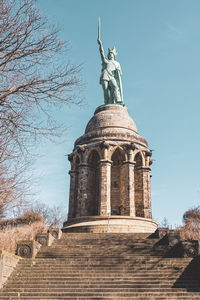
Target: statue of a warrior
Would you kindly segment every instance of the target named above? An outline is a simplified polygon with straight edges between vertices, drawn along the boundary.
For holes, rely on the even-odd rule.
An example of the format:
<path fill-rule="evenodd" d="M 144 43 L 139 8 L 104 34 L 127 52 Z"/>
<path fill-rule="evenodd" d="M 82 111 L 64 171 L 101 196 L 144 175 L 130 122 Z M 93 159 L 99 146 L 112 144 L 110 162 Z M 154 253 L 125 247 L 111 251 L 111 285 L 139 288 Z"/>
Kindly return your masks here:
<path fill-rule="evenodd" d="M 113 49 L 108 49 L 108 57 L 106 58 L 104 54 L 104 51 L 102 43 L 100 39 L 100 22 L 99 20 L 98 35 L 98 39 L 97 41 L 99 45 L 99 47 L 102 63 L 102 69 L 100 79 L 100 83 L 102 86 L 104 93 L 104 100 L 105 104 L 119 104 L 124 105 L 123 98 L 121 79 L 121 75 L 122 75 L 120 64 L 115 60 L 117 53 L 115 46 Z"/>

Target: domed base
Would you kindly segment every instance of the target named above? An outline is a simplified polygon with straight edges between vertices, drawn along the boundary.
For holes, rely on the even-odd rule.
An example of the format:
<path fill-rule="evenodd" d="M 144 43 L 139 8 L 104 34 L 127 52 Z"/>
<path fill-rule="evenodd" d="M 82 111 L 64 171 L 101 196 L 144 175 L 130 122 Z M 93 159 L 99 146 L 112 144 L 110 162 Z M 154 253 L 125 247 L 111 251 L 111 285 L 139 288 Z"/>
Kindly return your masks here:
<path fill-rule="evenodd" d="M 148 147 L 148 144 L 144 137 L 140 136 L 137 131 L 136 124 L 130 116 L 128 112 L 126 107 L 120 105 L 111 105 L 103 105 L 99 107 L 95 110 L 94 116 L 91 118 L 86 127 L 85 134 L 78 138 L 75 143 L 75 146 L 79 145 L 88 144 L 105 140 L 114 141 L 121 141 L 134 143 L 144 147 Z"/>
<path fill-rule="evenodd" d="M 108 217 L 96 216 L 89 216 L 87 217 L 83 217 L 71 219 L 70 221 L 66 221 L 63 225 L 62 231 L 67 232 L 82 232 L 103 233 L 107 232 L 120 233 L 154 233 L 157 228 L 157 223 L 151 219 L 147 219 L 138 217 L 122 216 L 112 216 Z"/>

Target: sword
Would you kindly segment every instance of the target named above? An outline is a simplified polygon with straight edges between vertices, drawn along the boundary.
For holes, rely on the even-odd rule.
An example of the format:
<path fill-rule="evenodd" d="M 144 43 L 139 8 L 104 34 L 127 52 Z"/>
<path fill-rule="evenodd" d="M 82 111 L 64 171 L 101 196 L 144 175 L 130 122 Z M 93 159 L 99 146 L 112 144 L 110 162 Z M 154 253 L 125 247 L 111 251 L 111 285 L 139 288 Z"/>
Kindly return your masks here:
<path fill-rule="evenodd" d="M 98 39 L 100 42 L 100 18 L 99 16 L 98 23 Z"/>

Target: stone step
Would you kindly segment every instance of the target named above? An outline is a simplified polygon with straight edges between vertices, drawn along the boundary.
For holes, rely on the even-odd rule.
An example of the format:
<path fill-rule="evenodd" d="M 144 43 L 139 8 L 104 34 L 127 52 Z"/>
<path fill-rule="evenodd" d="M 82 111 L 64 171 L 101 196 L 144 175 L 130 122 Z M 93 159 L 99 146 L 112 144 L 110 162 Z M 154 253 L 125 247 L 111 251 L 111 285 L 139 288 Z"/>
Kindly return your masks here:
<path fill-rule="evenodd" d="M 25 280 L 27 282 L 35 280 L 37 280 L 39 277 L 41 282 L 46 281 L 53 281 L 51 280 L 58 281 L 74 281 L 78 280 L 85 281 L 93 281 L 97 280 L 98 281 L 121 280 L 121 281 L 128 280 L 134 282 L 138 282 L 136 281 L 143 282 L 150 282 L 158 280 L 166 281 L 171 283 L 172 282 L 176 281 L 177 277 L 177 275 L 171 276 L 170 277 L 165 275 L 159 276 L 153 276 L 149 277 L 141 276 L 131 276 L 127 277 L 121 276 L 113 276 L 107 275 L 107 274 L 103 276 L 97 275 L 96 276 L 91 274 L 89 277 L 87 273 L 85 274 L 79 274 L 72 276 L 64 274 L 63 276 L 59 274 L 59 275 L 55 274 L 55 276 L 47 276 L 45 275 L 40 277 L 39 275 L 35 276 L 20 276 L 20 275 L 13 281 L 16 282 L 21 282 Z M 196 281 L 199 282 L 198 279 L 193 280 L 189 277 L 181 280 L 181 282 L 189 281 L 190 282 Z M 12 277 L 11 276 L 8 280 L 9 283 L 11 279 L 12 281 Z"/>
<path fill-rule="evenodd" d="M 44 300 L 48 299 L 51 300 L 61 300 L 59 299 L 65 300 L 69 299 L 74 300 L 78 300 L 82 299 L 87 300 L 97 300 L 95 299 L 102 300 L 108 299 L 121 300 L 129 300 L 127 299 L 136 300 L 157 300 L 155 299 L 164 300 L 178 300 L 176 299 L 183 300 L 188 300 L 188 296 L 187 293 L 184 297 L 184 295 L 178 295 L 174 296 L 170 295 L 169 297 L 165 295 L 158 295 L 160 296 L 154 295 L 148 295 L 148 299 L 146 296 L 139 296 L 135 297 L 131 296 L 125 296 L 127 297 L 115 295 L 114 296 L 110 295 L 106 295 L 106 298 L 98 295 L 92 296 L 72 296 L 62 296 L 62 298 L 56 296 L 56 297 L 43 296 L 42 299 L 39 295 L 39 297 L 35 296 L 23 296 L 19 297 L 3 296 L 3 298 L 0 297 L 0 300 L 7 300 L 5 299 L 14 300 L 21 300 L 19 299 L 28 300 L 37 300 L 35 299 Z M 195 300 L 199 300 L 200 298 L 197 296 L 190 295 L 189 298 Z"/>
<path fill-rule="evenodd" d="M 168 288 L 153 288 L 151 289 L 147 288 L 115 287 L 106 287 L 102 288 L 94 287 L 93 288 L 85 287 L 83 292 L 83 288 L 73 288 L 75 287 L 69 288 L 65 287 L 61 288 L 53 288 L 50 287 L 46 288 L 31 288 L 27 289 L 25 288 L 15 289 L 13 288 L 5 291 L 6 294 L 19 293 L 23 295 L 44 295 L 45 293 L 54 294 L 73 294 L 80 293 L 78 294 L 85 293 L 93 293 L 100 294 L 100 295 L 104 293 L 121 293 L 122 289 L 124 294 L 128 293 L 132 293 L 132 295 L 139 293 L 145 293 L 149 292 L 154 293 L 160 293 L 161 295 L 164 293 L 171 293 L 172 289 Z M 186 293 L 187 291 L 186 289 L 182 288 L 173 288 L 173 293 Z M 195 292 L 199 292 L 199 289 L 192 289 L 194 293 Z M 3 296 L 4 293 L 3 290 L 1 294 L 0 292 L 0 296 Z"/>
<path fill-rule="evenodd" d="M 23 282 L 9 284 L 7 285 L 5 291 L 9 291 L 17 289 L 42 289 L 47 289 L 51 288 L 51 290 L 56 289 L 70 288 L 77 289 L 89 288 L 96 289 L 101 288 L 102 290 L 105 288 L 124 288 L 122 289 L 129 288 L 138 289 L 138 288 L 142 289 L 147 288 L 151 290 L 158 288 L 162 290 L 171 288 L 169 282 L 148 282 L 122 282 L 118 281 L 114 282 L 96 282 L 92 281 L 83 283 L 72 282 L 68 282 L 64 281 L 66 282 L 51 282 L 41 283 L 35 282 L 29 283 Z M 191 283 L 185 284 L 187 283 L 178 284 L 180 285 L 172 288 L 176 290 L 185 289 L 187 289 L 185 288 L 194 289 L 200 291 L 199 284 L 199 283 L 195 282 L 197 283 Z"/>
<path fill-rule="evenodd" d="M 69 274 L 67 275 L 73 274 L 73 276 L 76 274 L 86 274 L 89 272 L 95 272 L 100 275 L 100 274 L 105 275 L 109 272 L 113 277 L 116 273 L 120 276 L 122 276 L 124 272 L 130 276 L 136 277 L 135 276 L 135 272 L 137 272 L 137 276 L 152 277 L 158 277 L 162 275 L 169 276 L 171 275 L 169 274 L 177 275 L 181 274 L 181 270 L 177 270 L 172 268 L 171 270 L 167 269 L 161 269 L 157 270 L 149 271 L 149 269 L 131 269 L 123 268 L 119 269 L 101 268 L 85 268 L 84 270 L 80 270 L 80 268 L 57 269 L 51 268 L 53 269 L 45 269 L 39 268 L 37 269 L 32 269 L 31 271 L 28 269 L 22 270 L 24 269 L 18 270 L 17 269 L 18 274 L 25 275 L 30 274 L 34 275 L 39 273 L 39 275 L 45 275 L 43 276 L 58 274 L 65 275 Z M 197 272 L 192 272 L 194 273 L 190 273 L 190 275 L 200 274 Z M 185 270 L 183 269 L 182 269 L 183 272 Z"/>
<path fill-rule="evenodd" d="M 137 264 L 130 262 L 123 262 L 123 261 L 111 263 L 104 262 L 100 263 L 95 261 L 92 261 L 88 260 L 88 262 L 82 261 L 76 262 L 78 261 L 70 261 L 69 259 L 68 263 L 66 262 L 62 264 L 52 263 L 53 264 L 47 263 L 40 264 L 38 263 L 31 265 L 26 264 L 24 265 L 22 264 L 18 266 L 18 269 L 40 269 L 38 268 L 45 269 L 68 269 L 72 268 L 76 269 L 77 267 L 80 271 L 80 265 L 83 270 L 87 268 L 95 268 L 110 269 L 108 268 L 115 269 L 122 269 L 147 270 L 154 268 L 155 270 L 166 269 L 164 270 L 170 269 L 168 270 L 175 269 L 180 270 L 187 267 L 188 265 L 189 264 L 183 265 L 185 264 L 165 264 L 161 264 L 156 266 L 153 264 L 147 264 L 143 263 L 141 264 Z"/>
<path fill-rule="evenodd" d="M 177 275 L 181 274 L 181 270 L 179 269 L 173 269 L 169 270 L 165 269 L 156 270 L 140 269 L 142 270 L 124 268 L 114 269 L 105 268 L 103 269 L 98 269 L 94 272 L 92 273 L 96 273 L 99 277 L 100 273 L 101 275 L 105 275 L 109 273 L 110 275 L 114 276 L 116 275 L 121 276 L 125 273 L 130 276 L 138 277 L 136 276 L 152 277 L 164 275 L 168 276 L 177 274 Z M 26 275 L 29 270 L 31 274 L 35 274 L 42 275 L 42 274 L 46 276 L 49 274 L 50 275 L 55 274 L 53 275 L 59 274 L 63 275 L 65 274 L 72 275 L 73 273 L 73 277 L 76 274 L 88 274 L 90 270 L 91 272 L 94 268 L 86 268 L 85 270 L 70 268 L 67 270 L 64 268 L 63 270 L 59 269 L 55 271 L 54 269 L 50 270 L 43 270 L 42 268 L 37 270 L 36 269 L 28 270 L 23 270 L 16 269 L 16 272 L 12 274 L 19 274 Z M 198 272 L 194 273 L 191 274 L 198 274 Z M 136 273 L 137 270 L 137 275 Z"/>
<path fill-rule="evenodd" d="M 128 283 L 133 284 L 137 283 L 142 284 L 155 284 L 160 283 L 167 284 L 171 286 L 176 283 L 176 281 L 177 277 L 168 279 L 170 278 L 169 277 L 165 278 L 165 277 L 156 278 L 130 277 L 91 277 L 93 276 L 87 277 L 80 276 L 74 277 L 67 276 L 63 277 L 58 277 L 54 276 L 56 277 L 47 277 L 41 278 L 41 280 L 37 283 L 39 284 L 43 284 L 47 283 L 52 284 L 58 284 L 56 283 L 63 284 L 68 284 L 76 283 L 74 284 L 91 283 L 100 283 L 109 284 L 117 282 L 118 283 Z M 26 280 L 25 280 L 20 277 L 18 278 L 17 278 L 13 281 L 12 279 L 8 279 L 8 283 L 6 286 L 10 284 L 31 284 L 35 279 L 35 283 L 38 277 L 27 277 Z M 183 284 L 187 285 L 188 284 L 199 284 L 199 279 L 184 278 L 186 279 L 179 280 L 179 285 Z M 75 282 L 81 278 L 81 282 Z"/>
<path fill-rule="evenodd" d="M 103 300 L 107 299 L 122 300 L 147 300 L 147 297 L 137 296 L 138 297 L 129 296 L 123 297 L 125 296 L 118 296 L 106 295 L 106 298 L 98 295 L 94 296 L 95 297 L 91 296 L 66 296 L 62 297 L 62 300 L 69 300 L 67 299 L 74 300 L 81 300 L 79 299 L 88 300 Z M 38 297 L 34 296 L 15 297 L 7 296 L 3 296 L 3 298 L 0 297 L 0 300 L 7 300 L 5 299 L 12 300 L 37 300 L 35 299 L 43 300 L 47 300 L 45 299 L 52 300 L 60 300 L 61 298 L 56 296 L 55 298 L 51 296 L 49 299 L 49 296 Z M 165 296 L 160 295 L 158 296 L 154 295 L 150 295 L 148 296 L 148 300 L 179 300 L 188 300 L 188 294 L 184 295 L 186 296 L 181 295 L 173 296 L 168 296 L 170 297 L 163 295 Z M 189 296 L 189 298 L 195 300 L 199 300 L 200 298 L 197 296 Z"/>
<path fill-rule="evenodd" d="M 107 259 L 105 260 L 112 259 L 116 259 L 131 260 L 134 264 L 135 262 L 140 263 L 146 263 L 175 264 L 183 263 L 184 264 L 188 263 L 189 264 L 192 260 L 192 258 L 167 258 L 165 257 L 161 260 L 157 258 L 145 257 L 138 257 L 134 259 L 131 257 L 110 256 L 95 256 L 83 255 L 78 257 L 74 256 L 69 256 L 63 259 L 64 258 L 44 258 L 28 259 L 24 259 L 19 261 L 18 265 L 22 264 L 26 264 L 45 263 L 52 263 L 54 262 L 63 263 L 68 261 L 68 259 L 80 260 L 84 260 L 91 259 L 99 261 L 99 260 Z"/>
<path fill-rule="evenodd" d="M 84 263 L 73 261 L 69 261 L 68 265 L 67 263 L 60 265 L 62 264 L 34 264 L 30 266 L 28 265 L 19 265 L 19 268 L 23 269 L 28 268 L 36 269 L 41 268 L 41 269 L 46 268 L 46 269 L 53 268 L 59 268 L 63 269 L 70 268 L 79 268 L 80 270 L 80 266 L 82 269 L 89 268 L 100 268 L 105 269 L 109 268 L 122 269 L 142 269 L 140 270 L 154 268 L 155 270 L 164 269 L 181 269 L 186 267 L 187 265 L 182 264 L 174 265 L 176 264 L 163 265 L 145 264 L 139 264 L 137 265 L 133 262 L 128 262 L 108 263 L 98 263 L 98 264 L 94 262 L 84 262 Z"/>
<path fill-rule="evenodd" d="M 109 262 L 116 263 L 120 262 L 125 263 L 137 263 L 149 265 L 167 265 L 165 266 L 172 265 L 187 265 L 192 260 L 179 260 L 179 261 L 175 259 L 171 260 L 161 259 L 163 260 L 153 259 L 155 260 L 147 259 L 140 259 L 138 258 L 134 259 L 130 257 L 102 257 L 82 256 L 77 257 L 69 256 L 64 259 L 58 259 L 60 258 L 55 259 L 49 258 L 38 258 L 34 260 L 30 261 L 26 261 L 22 260 L 19 261 L 18 265 L 24 265 L 45 264 L 66 264 L 70 261 L 68 260 L 79 263 L 84 263 L 82 262 L 88 263 L 88 260 L 95 263 L 103 263 L 103 262 L 107 263 Z"/>
<path fill-rule="evenodd" d="M 66 299 L 100 299 L 104 300 L 109 299 L 115 300 L 120 299 L 144 300 L 180 299 L 178 300 L 200 299 L 200 291 L 199 272 L 198 267 L 192 271 L 184 273 L 187 268 L 191 266 L 192 258 L 170 258 L 164 257 L 168 247 L 166 246 L 153 247 L 159 239 L 145 239 L 133 234 L 87 234 L 63 233 L 62 238 L 53 242 L 52 246 L 48 247 L 41 247 L 35 259 L 21 259 L 13 273 L 0 293 L 0 300 L 28 299 L 37 300 L 47 299 L 51 300 Z"/>
<path fill-rule="evenodd" d="M 102 239 L 97 241 L 94 239 L 77 240 L 73 240 L 67 239 L 69 240 L 65 240 L 59 239 L 61 240 L 57 240 L 52 243 L 52 246 L 58 245 L 59 246 L 60 245 L 72 247 L 77 247 L 81 246 L 89 248 L 91 248 L 92 244 L 88 244 L 92 242 L 95 248 L 99 247 L 100 246 L 104 247 L 108 246 L 109 247 L 111 246 L 116 247 L 114 246 L 121 247 L 140 246 L 144 247 L 142 246 L 148 247 L 157 244 L 157 243 L 159 240 L 158 239 L 154 240 L 152 239 L 146 240 L 140 241 L 142 240 L 129 240 L 131 239 L 123 240 L 118 240 Z M 167 245 L 165 245 L 160 244 L 157 246 L 163 247 Z"/>
<path fill-rule="evenodd" d="M 120 292 L 113 291 L 109 292 L 109 291 L 105 292 L 99 291 L 91 292 L 83 291 L 81 292 L 77 291 L 74 291 L 70 292 L 12 292 L 8 294 L 9 293 L 0 292 L 0 297 L 8 296 L 13 297 L 17 297 L 19 294 L 19 297 L 41 297 L 40 300 L 44 297 L 48 297 L 49 300 L 50 298 L 49 297 L 56 297 L 60 299 L 59 297 L 71 296 L 73 300 L 73 297 L 86 296 L 92 297 L 97 296 L 105 297 L 108 296 L 121 296 L 126 297 L 124 296 L 135 297 L 148 297 L 147 299 L 149 299 L 149 297 L 155 296 L 159 297 L 161 295 L 166 297 L 183 296 L 188 296 L 188 300 L 193 296 L 197 298 L 198 299 L 200 299 L 200 296 L 196 294 L 198 293 L 193 292 L 175 291 L 170 291 L 164 292 L 156 291 L 152 292 L 152 291 L 145 292 L 139 291 L 141 292 L 130 292 L 118 291 Z"/>
<path fill-rule="evenodd" d="M 70 256 L 75 258 L 83 255 L 81 254 L 83 253 L 76 253 L 76 255 L 72 255 L 74 254 L 69 252 L 64 253 L 58 252 L 54 251 L 56 252 L 47 252 L 49 253 L 43 252 L 39 253 L 36 257 L 37 258 L 52 258 L 50 257 L 59 258 L 69 258 Z M 164 255 L 160 255 L 152 253 L 148 253 L 146 254 L 142 253 L 140 256 L 140 259 L 144 259 L 150 257 L 162 259 Z M 121 253 L 118 255 L 125 258 L 134 259 L 132 260 L 137 259 L 138 255 L 135 253 L 125 255 L 122 253 Z M 89 255 L 94 257 L 92 258 L 94 258 L 105 255 L 105 256 L 109 258 L 109 257 L 112 258 L 112 256 L 109 256 L 108 253 L 90 253 L 92 254 L 87 254 L 89 257 Z"/>

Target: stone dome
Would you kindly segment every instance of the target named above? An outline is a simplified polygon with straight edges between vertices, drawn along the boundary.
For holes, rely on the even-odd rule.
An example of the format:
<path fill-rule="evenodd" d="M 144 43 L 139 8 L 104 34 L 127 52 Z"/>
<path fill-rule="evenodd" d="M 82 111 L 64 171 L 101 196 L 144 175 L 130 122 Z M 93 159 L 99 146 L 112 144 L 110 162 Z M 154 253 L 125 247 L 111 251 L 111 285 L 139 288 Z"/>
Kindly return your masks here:
<path fill-rule="evenodd" d="M 86 127 L 85 133 L 87 134 L 89 132 L 94 130 L 98 130 L 100 128 L 113 128 L 111 127 L 128 129 L 137 133 L 137 130 L 136 125 L 132 118 L 130 117 L 126 108 L 121 106 L 111 105 L 113 106 L 105 106 L 97 108 L 95 112 L 93 117 L 91 118 Z"/>
<path fill-rule="evenodd" d="M 90 120 L 87 125 L 85 130 L 85 134 L 76 140 L 75 145 L 87 144 L 93 142 L 107 140 L 133 142 L 137 143 L 143 146 L 148 147 L 148 143 L 143 137 L 138 134 L 135 122 L 133 120 L 130 116 L 126 108 L 120 105 L 104 105 L 106 106 L 101 106 L 96 109 L 94 115 Z"/>

